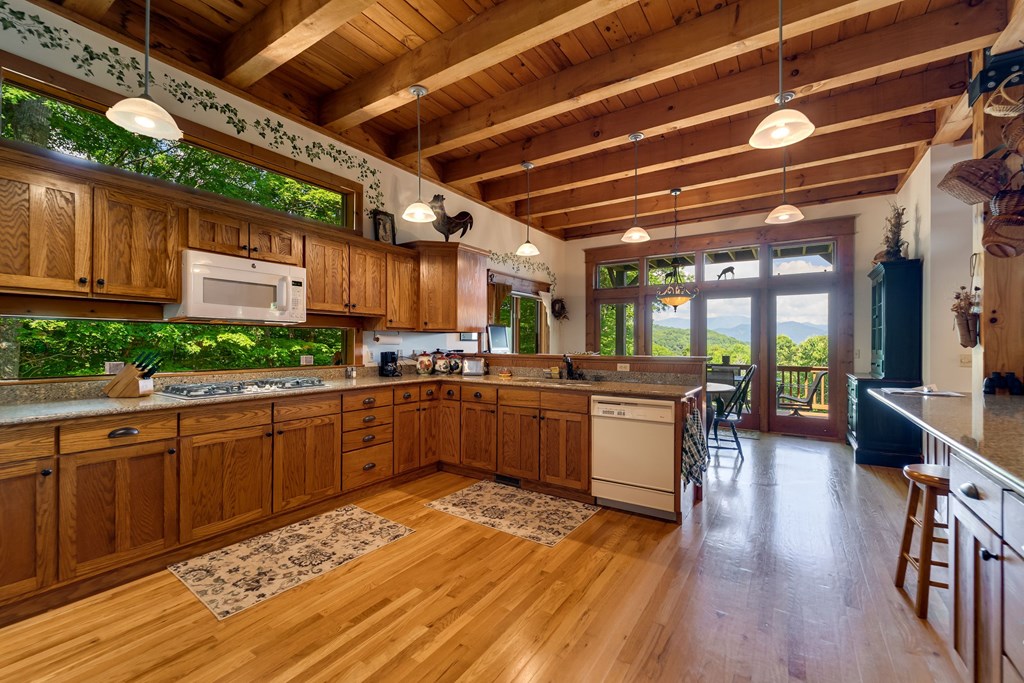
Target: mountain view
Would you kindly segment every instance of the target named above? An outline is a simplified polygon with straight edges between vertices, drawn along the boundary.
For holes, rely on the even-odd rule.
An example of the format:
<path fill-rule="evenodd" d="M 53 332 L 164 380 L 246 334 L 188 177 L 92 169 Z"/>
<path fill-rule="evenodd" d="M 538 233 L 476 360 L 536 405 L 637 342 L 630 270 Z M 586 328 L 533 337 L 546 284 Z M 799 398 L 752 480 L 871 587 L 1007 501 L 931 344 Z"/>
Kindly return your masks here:
<path fill-rule="evenodd" d="M 782 321 L 778 324 L 777 357 L 779 365 L 818 366 L 828 366 L 828 324 L 791 321 Z M 708 355 L 715 359 L 727 354 L 733 363 L 745 364 L 750 362 L 750 346 L 751 322 L 748 316 L 718 316 L 708 320 Z M 652 329 L 653 337 L 652 354 L 657 355 L 689 355 L 691 347 L 689 316 L 677 316 L 660 319 L 654 319 Z"/>

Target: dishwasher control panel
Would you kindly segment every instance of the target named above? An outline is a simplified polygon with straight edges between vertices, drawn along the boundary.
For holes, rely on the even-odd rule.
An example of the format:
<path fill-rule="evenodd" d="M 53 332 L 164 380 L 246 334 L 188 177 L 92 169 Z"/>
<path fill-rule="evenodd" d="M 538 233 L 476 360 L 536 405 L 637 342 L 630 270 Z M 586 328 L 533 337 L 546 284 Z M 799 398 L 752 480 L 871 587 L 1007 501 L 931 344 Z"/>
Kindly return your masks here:
<path fill-rule="evenodd" d="M 675 416 L 675 408 L 674 403 L 667 401 L 640 399 L 626 399 L 610 397 L 596 397 L 592 397 L 591 413 L 593 417 L 652 422 L 674 422 Z"/>

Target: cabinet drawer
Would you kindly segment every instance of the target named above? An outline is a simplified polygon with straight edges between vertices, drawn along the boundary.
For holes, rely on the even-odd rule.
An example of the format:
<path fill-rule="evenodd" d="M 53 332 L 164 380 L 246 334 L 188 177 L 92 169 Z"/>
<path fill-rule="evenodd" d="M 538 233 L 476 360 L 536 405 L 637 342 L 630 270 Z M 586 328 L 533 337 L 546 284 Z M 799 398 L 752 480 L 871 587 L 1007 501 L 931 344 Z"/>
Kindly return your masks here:
<path fill-rule="evenodd" d="M 1024 560 L 1017 551 L 1004 544 L 1003 555 L 1004 641 L 1004 652 L 1018 670 L 1024 667 Z"/>
<path fill-rule="evenodd" d="M 342 490 L 347 492 L 353 489 L 390 478 L 393 473 L 393 453 L 391 444 L 384 444 L 344 454 L 342 458 Z"/>
<path fill-rule="evenodd" d="M 462 401 L 467 402 L 493 404 L 497 403 L 497 388 L 477 385 L 467 385 L 462 388 Z"/>
<path fill-rule="evenodd" d="M 1018 553 L 1024 555 L 1024 499 L 1008 491 L 1004 491 L 1003 518 L 1003 534 L 1005 542 L 1012 547 Z M 1018 663 L 1024 666 L 1024 661 Z"/>
<path fill-rule="evenodd" d="M 55 428 L 51 425 L 28 425 L 0 429 L 0 464 L 22 461 L 42 456 L 47 456 L 55 454 Z"/>
<path fill-rule="evenodd" d="M 440 384 L 425 384 L 419 386 L 419 397 L 421 401 L 438 399 L 441 395 Z"/>
<path fill-rule="evenodd" d="M 980 517 L 991 528 L 1000 534 L 1002 527 L 1002 511 L 1003 489 L 997 482 L 965 462 L 955 451 L 951 460 L 950 490 L 958 500 Z"/>
<path fill-rule="evenodd" d="M 441 396 L 443 399 L 454 400 L 461 400 L 461 391 L 462 387 L 456 384 L 446 383 L 441 384 Z"/>
<path fill-rule="evenodd" d="M 412 385 L 399 387 L 394 388 L 393 400 L 395 405 L 411 403 L 415 403 L 419 401 L 419 387 Z"/>
<path fill-rule="evenodd" d="M 271 407 L 269 403 L 247 404 L 207 407 L 180 413 L 180 436 L 186 436 L 223 431 L 226 428 L 231 429 L 271 424 Z"/>
<path fill-rule="evenodd" d="M 384 388 L 347 392 L 342 395 L 342 405 L 345 412 L 383 406 L 388 406 L 392 405 L 393 397 L 393 391 L 391 387 Z"/>
<path fill-rule="evenodd" d="M 367 428 L 384 424 L 391 424 L 393 421 L 393 409 L 392 405 L 368 410 L 348 412 L 343 415 L 343 431 L 345 432 Z"/>
<path fill-rule="evenodd" d="M 534 390 L 512 388 L 506 389 L 504 388 L 499 391 L 499 400 L 502 406 L 535 407 L 539 407 L 540 403 L 540 391 Z"/>
<path fill-rule="evenodd" d="M 543 409 L 584 414 L 589 413 L 589 396 L 585 394 L 581 394 L 565 392 L 541 392 L 541 406 Z"/>
<path fill-rule="evenodd" d="M 342 450 L 345 452 L 391 442 L 393 438 L 393 424 L 383 424 L 378 426 L 349 432 L 344 432 L 342 442 Z"/>
<path fill-rule="evenodd" d="M 273 412 L 275 422 L 297 419 L 338 414 L 341 409 L 341 401 L 340 396 L 333 396 L 328 398 L 313 398 L 307 397 L 275 402 Z"/>
<path fill-rule="evenodd" d="M 173 438 L 177 437 L 178 419 L 177 413 L 140 413 L 136 414 L 86 420 L 69 423 L 59 428 L 60 453 L 72 453 Z"/>

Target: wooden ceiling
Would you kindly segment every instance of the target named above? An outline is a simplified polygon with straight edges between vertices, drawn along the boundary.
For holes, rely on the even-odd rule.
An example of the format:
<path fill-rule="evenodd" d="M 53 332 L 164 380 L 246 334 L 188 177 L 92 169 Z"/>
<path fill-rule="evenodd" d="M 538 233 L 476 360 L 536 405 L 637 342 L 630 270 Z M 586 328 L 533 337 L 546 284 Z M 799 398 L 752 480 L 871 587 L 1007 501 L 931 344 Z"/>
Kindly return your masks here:
<path fill-rule="evenodd" d="M 533 225 L 567 240 L 622 231 L 633 221 L 633 155 L 627 135 L 638 130 L 648 136 L 639 144 L 639 212 L 641 225 L 656 226 L 672 223 L 671 187 L 681 186 L 680 219 L 690 221 L 768 211 L 780 201 L 782 151 L 753 150 L 746 142 L 758 121 L 773 109 L 777 85 L 777 0 L 166 0 L 153 0 L 153 52 L 238 87 L 269 106 L 332 131 L 345 141 L 415 169 L 417 109 L 407 87 L 420 82 L 431 90 L 422 101 L 424 173 L 507 214 L 526 218 L 526 185 L 521 161 L 537 164 L 531 175 Z M 966 54 L 992 45 L 1007 24 L 1006 0 L 789 0 L 785 12 L 785 83 L 798 96 L 794 104 L 818 126 L 813 137 L 789 148 L 789 198 L 802 206 L 894 192 L 932 141 L 961 138 L 969 124 L 962 95 L 968 80 Z M 144 0 L 62 0 L 82 23 L 93 22 L 141 42 Z"/>

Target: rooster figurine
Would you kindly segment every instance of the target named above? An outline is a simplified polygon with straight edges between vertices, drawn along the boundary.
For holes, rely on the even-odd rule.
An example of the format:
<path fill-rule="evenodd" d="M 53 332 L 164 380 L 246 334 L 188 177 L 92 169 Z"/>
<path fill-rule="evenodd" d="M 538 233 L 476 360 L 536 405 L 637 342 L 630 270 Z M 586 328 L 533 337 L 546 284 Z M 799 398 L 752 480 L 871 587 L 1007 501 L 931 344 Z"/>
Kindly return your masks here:
<path fill-rule="evenodd" d="M 448 216 L 445 211 L 444 204 L 445 197 L 440 194 L 435 194 L 429 204 L 436 216 L 433 225 L 434 229 L 443 235 L 447 243 L 450 237 L 461 230 L 460 238 L 464 238 L 466 234 L 473 226 L 473 217 L 468 211 L 462 211 L 454 216 Z"/>

